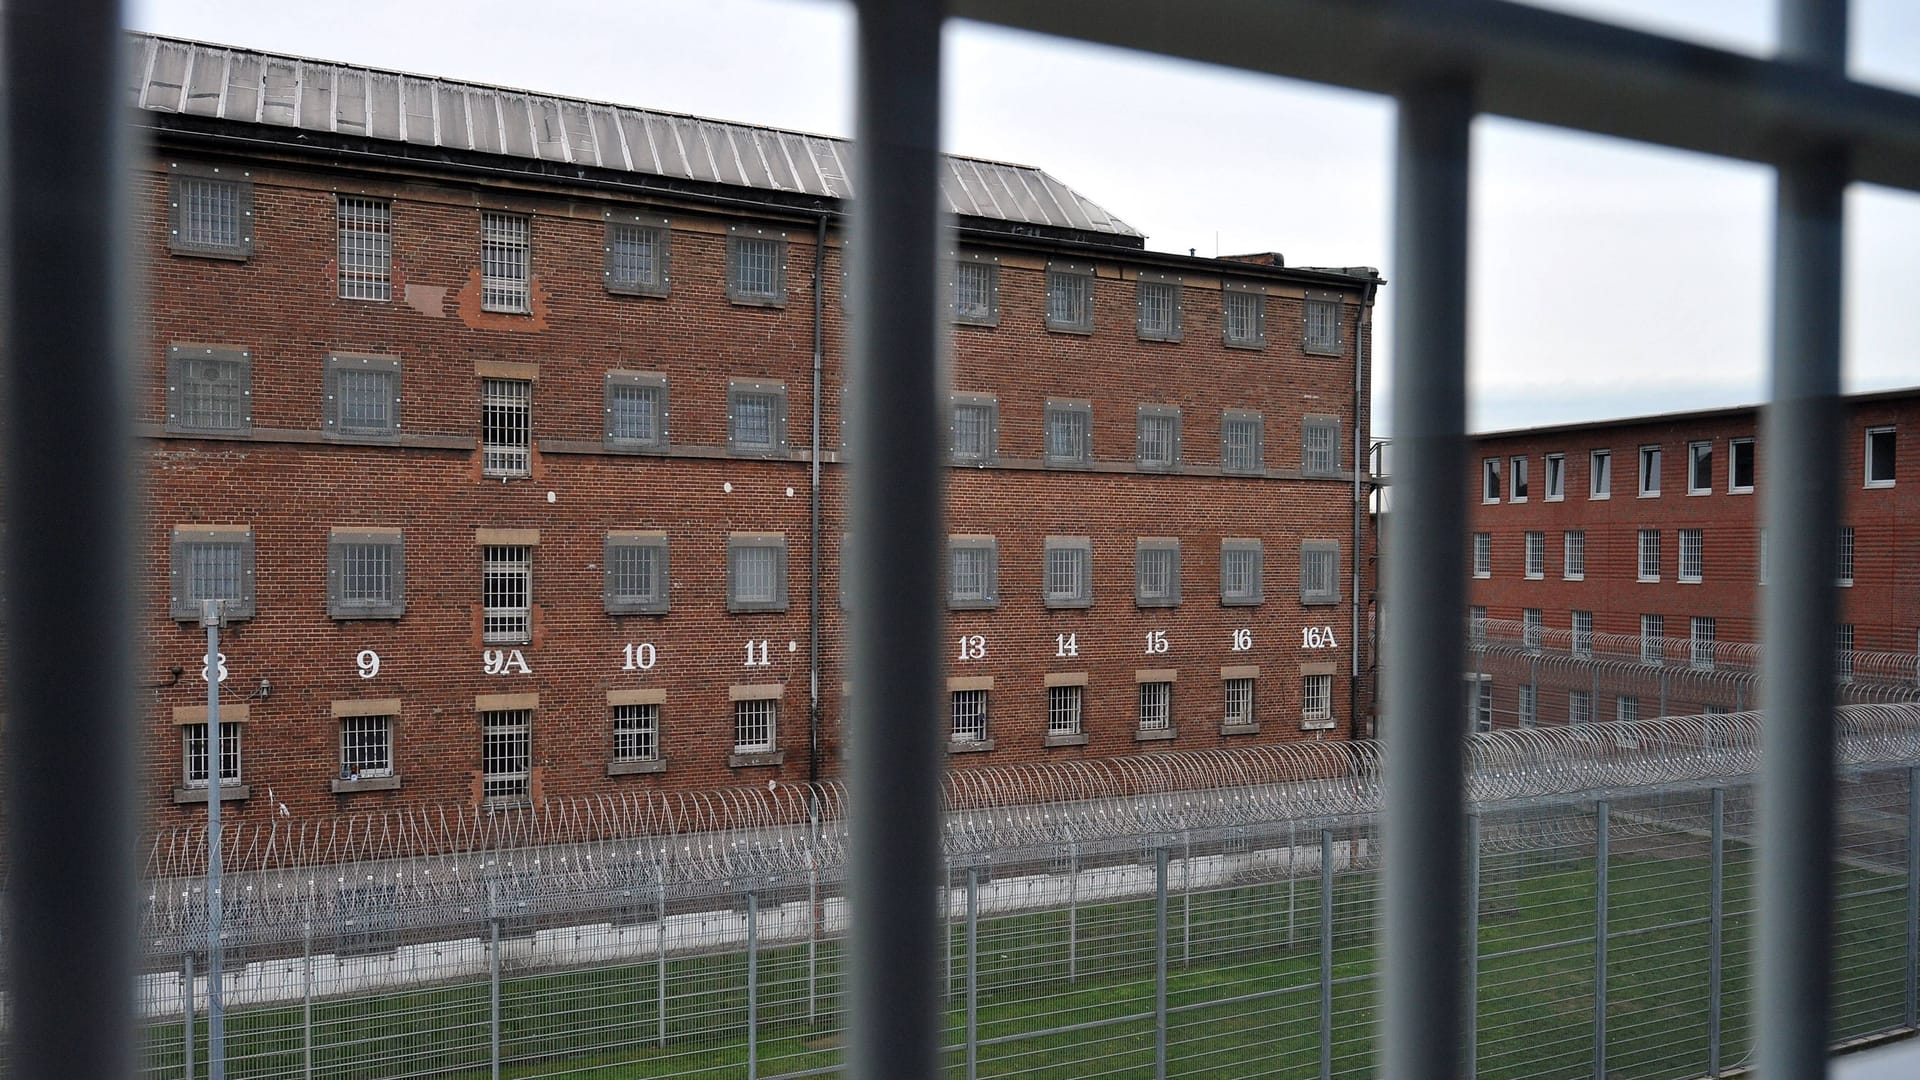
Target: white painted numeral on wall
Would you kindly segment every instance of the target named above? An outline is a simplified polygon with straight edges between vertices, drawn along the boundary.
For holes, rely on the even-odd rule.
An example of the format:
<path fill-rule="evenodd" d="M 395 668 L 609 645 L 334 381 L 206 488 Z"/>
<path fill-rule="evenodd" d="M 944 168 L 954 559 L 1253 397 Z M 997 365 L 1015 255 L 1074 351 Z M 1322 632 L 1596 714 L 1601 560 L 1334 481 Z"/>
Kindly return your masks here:
<path fill-rule="evenodd" d="M 1076 633 L 1056 635 L 1056 657 L 1061 658 L 1077 657 L 1078 653 Z"/>
<path fill-rule="evenodd" d="M 623 651 L 624 661 L 622 670 L 630 671 L 637 670 L 651 670 L 657 662 L 657 649 L 652 643 L 626 644 Z"/>
<path fill-rule="evenodd" d="M 1166 632 L 1162 630 L 1147 631 L 1145 650 L 1147 654 L 1159 654 L 1166 653 L 1169 649 L 1169 642 Z"/>
<path fill-rule="evenodd" d="M 531 674 L 531 669 L 521 650 L 488 649 L 483 651 L 483 673 L 490 675 L 521 674 Z"/>
<path fill-rule="evenodd" d="M 1232 651 L 1250 651 L 1253 646 L 1253 637 L 1251 629 L 1247 628 L 1234 630 L 1232 637 Z"/>
<path fill-rule="evenodd" d="M 757 641 L 750 640 L 745 643 L 746 656 L 744 666 L 749 667 L 766 667 L 771 666 L 769 640 L 764 639 Z"/>
<path fill-rule="evenodd" d="M 1326 649 L 1338 647 L 1333 627 L 1329 625 L 1321 627 L 1309 627 L 1303 628 L 1302 649 Z"/>
<path fill-rule="evenodd" d="M 217 672 L 217 681 L 223 683 L 227 680 L 229 673 L 227 665 L 227 656 L 223 653 L 219 653 L 214 656 L 212 663 L 207 663 L 205 654 L 203 654 L 203 666 L 200 674 L 203 681 L 208 681 L 210 667 Z"/>
<path fill-rule="evenodd" d="M 959 638 L 959 660 L 963 661 L 984 659 L 987 654 L 987 641 L 983 635 L 965 635 Z"/>
<path fill-rule="evenodd" d="M 359 676 L 363 679 L 369 679 L 377 676 L 380 670 L 381 662 L 379 654 L 371 649 L 363 649 L 356 655 L 356 663 Z"/>

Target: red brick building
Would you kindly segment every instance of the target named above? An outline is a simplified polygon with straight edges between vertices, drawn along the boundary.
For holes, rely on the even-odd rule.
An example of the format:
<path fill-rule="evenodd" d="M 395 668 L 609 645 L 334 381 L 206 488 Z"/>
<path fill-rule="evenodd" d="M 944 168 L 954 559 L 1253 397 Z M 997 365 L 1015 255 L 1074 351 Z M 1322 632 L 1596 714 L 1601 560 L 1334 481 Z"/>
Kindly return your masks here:
<path fill-rule="evenodd" d="M 1767 543 L 1759 505 L 1767 484 L 1766 451 L 1755 406 L 1569 424 L 1485 434 L 1474 439 L 1470 615 L 1491 639 L 1515 638 L 1525 655 L 1600 660 L 1539 679 L 1509 669 L 1495 680 L 1493 713 L 1523 723 L 1655 715 L 1657 692 L 1671 714 L 1751 706 L 1761 599 L 1767 578 Z M 1920 388 L 1849 396 L 1845 408 L 1841 519 L 1836 522 L 1841 620 L 1834 630 L 1841 672 L 1863 700 L 1914 689 L 1914 655 L 1920 640 L 1920 485 L 1899 474 L 1898 445 L 1920 429 Z"/>
<path fill-rule="evenodd" d="M 148 789 L 158 816 L 203 813 L 208 767 L 201 600 L 225 601 L 222 795 L 239 814 L 352 811 L 394 800 L 507 804 L 557 795 L 805 779 L 835 771 L 845 710 L 838 555 L 843 537 L 842 246 L 851 148 L 838 140 L 146 36 L 132 37 L 134 122 L 152 139 L 136 185 L 150 315 L 140 416 L 147 480 Z M 1037 169 L 954 157 L 944 181 L 954 214 L 949 716 L 906 718 L 947 732 L 957 763 L 1211 747 L 1246 739 L 1345 738 L 1372 707 L 1354 632 L 1374 590 L 1354 447 L 1366 446 L 1371 269 L 1290 269 L 1277 257 L 1219 260 L 1150 253 L 1135 230 Z"/>

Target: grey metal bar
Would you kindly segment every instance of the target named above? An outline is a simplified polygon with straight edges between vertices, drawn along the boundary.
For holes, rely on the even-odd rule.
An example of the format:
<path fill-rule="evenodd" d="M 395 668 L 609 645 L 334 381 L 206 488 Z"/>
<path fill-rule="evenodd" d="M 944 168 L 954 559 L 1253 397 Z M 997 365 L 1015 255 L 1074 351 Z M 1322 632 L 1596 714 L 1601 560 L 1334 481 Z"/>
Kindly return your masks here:
<path fill-rule="evenodd" d="M 1332 1037 L 1333 1033 L 1332 974 L 1334 912 L 1333 903 L 1333 835 L 1331 829 L 1322 829 L 1321 833 L 1320 872 L 1319 980 L 1319 1028 L 1318 1035 L 1320 1080 L 1332 1080 Z"/>
<path fill-rule="evenodd" d="M 1595 806 L 1595 840 L 1596 878 L 1593 1029 L 1594 1047 L 1593 1077 L 1597 1080 L 1608 1080 L 1606 1063 L 1609 877 L 1609 813 L 1607 800 L 1597 800 Z"/>
<path fill-rule="evenodd" d="M 1775 232 L 1772 394 L 1761 421 L 1771 475 L 1762 501 L 1776 566 L 1782 567 L 1763 594 L 1761 699 L 1766 707 L 1759 803 L 1755 1015 L 1758 1072 L 1766 1076 L 1817 1076 L 1825 1071 L 1829 1031 L 1834 765 L 1831 718 L 1834 699 L 1834 521 L 1838 519 L 1843 196 L 1847 176 L 1839 147 L 1814 144 L 1797 146 L 1779 170 Z M 1844 0 L 1782 0 L 1780 29 L 1783 57 L 1841 79 L 1846 19 Z"/>
<path fill-rule="evenodd" d="M 217 599 L 203 601 L 202 624 L 206 630 L 203 675 L 207 685 L 206 727 L 207 807 L 207 904 L 209 1080 L 224 1080 L 226 1070 L 224 1030 L 224 990 L 222 920 L 224 903 L 222 874 L 223 730 L 220 714 L 220 634 L 223 602 Z"/>
<path fill-rule="evenodd" d="M 1068 976 L 1070 982 L 1077 982 L 1077 890 L 1079 874 L 1078 842 L 1069 845 L 1069 897 L 1068 920 Z"/>
<path fill-rule="evenodd" d="M 303 1061 L 302 1073 L 304 1080 L 311 1080 L 313 1069 L 313 1024 L 312 1015 L 313 993 L 312 924 L 310 913 L 303 923 L 302 952 L 303 970 L 302 1003 Z"/>
<path fill-rule="evenodd" d="M 1463 1043 L 1463 1075 L 1471 1080 L 1477 1073 L 1477 998 L 1479 967 L 1480 893 L 1481 854 L 1480 849 L 1480 815 L 1471 812 L 1466 821 L 1467 856 L 1468 862 L 1467 889 L 1468 934 L 1465 966 L 1466 976 L 1463 998 L 1466 1014 Z"/>
<path fill-rule="evenodd" d="M 1725 789 L 1717 787 L 1711 790 L 1709 928 L 1708 1017 L 1708 1076 L 1718 1076 L 1721 1071 L 1723 1010 L 1724 853 Z"/>
<path fill-rule="evenodd" d="M 137 597 L 131 572 L 138 504 L 132 470 L 129 328 L 139 320 L 130 284 L 125 99 L 120 6 L 103 0 L 11 0 L 0 12 L 0 207 L 0 364 L 4 364 L 4 493 L 6 605 L 6 821 L 8 1069 L 15 1076 L 123 1077 L 135 1070 L 135 832 L 136 754 L 142 742 L 132 695 Z M 74 799 L 69 785 L 76 776 L 88 779 L 86 797 Z"/>
<path fill-rule="evenodd" d="M 195 1068 L 194 1036 L 195 1030 L 194 1003 L 194 978 L 191 951 L 183 954 L 183 973 L 185 981 L 183 1036 L 183 1048 L 184 1080 L 194 1080 Z"/>
<path fill-rule="evenodd" d="M 936 319 L 942 5 L 935 0 L 863 0 L 858 4 L 856 162 L 861 191 L 853 211 L 849 401 L 853 458 L 848 497 L 854 573 L 849 654 L 852 686 L 849 776 L 849 1022 L 847 1056 L 851 1080 L 933 1076 L 939 1069 L 938 929 L 929 901 L 940 887 L 938 817 L 943 763 L 935 725 L 898 720 L 939 716 L 944 604 L 939 599 L 945 481 L 939 455 L 942 323 Z"/>
<path fill-rule="evenodd" d="M 1500 0 L 1356 3 L 1351 0 L 1188 0 L 1175 9 L 1154 0 L 950 0 L 953 15 L 1092 42 L 1380 93 L 1397 93 L 1411 72 L 1470 71 L 1481 112 L 1740 159 L 1772 163 L 1791 139 L 1843 138 L 1853 149 L 1855 178 L 1907 190 L 1920 189 L 1920 99 L 1834 74 Z"/>
<path fill-rule="evenodd" d="M 807 996 L 807 1017 L 810 1025 L 817 1019 L 817 952 L 819 931 L 822 923 L 822 911 L 818 894 L 818 870 L 812 863 L 813 854 L 809 851 L 808 886 Z"/>
<path fill-rule="evenodd" d="M 757 891 L 749 890 L 747 897 L 747 937 L 746 1010 L 747 1080 L 757 1080 L 758 1054 L 758 902 Z"/>
<path fill-rule="evenodd" d="M 1906 849 L 1907 863 L 1905 981 L 1905 1023 L 1908 1028 L 1920 1028 L 1920 767 L 1908 771 L 1908 803 Z"/>
<path fill-rule="evenodd" d="M 500 1011 L 501 971 L 499 923 L 498 913 L 490 889 L 489 906 L 490 949 L 489 954 L 490 967 L 489 976 L 489 1055 L 491 1080 L 499 1080 L 501 1072 L 501 1020 Z"/>
<path fill-rule="evenodd" d="M 657 887 L 658 905 L 656 930 L 657 1045 L 664 1048 L 667 1044 L 668 1026 L 668 989 L 667 970 L 668 960 L 666 934 L 667 895 L 664 880 L 664 868 L 656 868 L 662 876 L 661 883 Z"/>
<path fill-rule="evenodd" d="M 1168 852 L 1163 843 L 1156 851 L 1155 891 L 1156 897 L 1155 922 L 1155 998 L 1154 1016 L 1155 1080 L 1165 1080 L 1168 1068 L 1168 962 L 1169 941 L 1168 920 Z"/>
<path fill-rule="evenodd" d="M 980 956 L 978 944 L 978 866 L 969 866 L 967 872 L 966 905 L 966 946 L 967 964 L 965 986 L 965 1006 L 966 1014 L 964 1038 L 966 1080 L 976 1080 L 978 1072 L 978 971 Z"/>
<path fill-rule="evenodd" d="M 1464 657 L 1459 624 L 1465 605 L 1465 405 L 1466 232 L 1471 94 L 1463 82 L 1436 79 L 1411 87 L 1400 97 L 1395 207 L 1397 296 L 1394 407 L 1399 463 L 1381 605 L 1385 632 L 1383 705 L 1385 757 L 1383 954 L 1394 958 L 1383 979 L 1383 1046 L 1380 1074 L 1398 1079 L 1458 1076 L 1463 1016 L 1458 973 L 1465 937 L 1463 736 L 1456 706 Z"/>

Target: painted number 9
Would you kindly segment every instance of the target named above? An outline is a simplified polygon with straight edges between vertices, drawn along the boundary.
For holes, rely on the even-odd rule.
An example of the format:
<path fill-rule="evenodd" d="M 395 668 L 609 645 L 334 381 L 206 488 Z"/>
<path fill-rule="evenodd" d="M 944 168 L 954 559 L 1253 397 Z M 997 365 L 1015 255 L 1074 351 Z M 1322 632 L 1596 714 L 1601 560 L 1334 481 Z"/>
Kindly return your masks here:
<path fill-rule="evenodd" d="M 356 663 L 359 676 L 363 679 L 369 679 L 375 677 L 379 672 L 381 663 L 379 654 L 371 649 L 363 649 L 356 655 Z"/>

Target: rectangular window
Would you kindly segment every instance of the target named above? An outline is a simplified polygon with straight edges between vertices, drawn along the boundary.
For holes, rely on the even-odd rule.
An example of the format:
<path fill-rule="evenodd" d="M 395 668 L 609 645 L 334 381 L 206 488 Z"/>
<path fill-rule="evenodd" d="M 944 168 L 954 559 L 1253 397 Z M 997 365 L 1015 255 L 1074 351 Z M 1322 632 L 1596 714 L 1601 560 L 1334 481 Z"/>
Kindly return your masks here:
<path fill-rule="evenodd" d="M 1174 683 L 1163 681 L 1138 683 L 1139 710 L 1138 715 L 1138 730 L 1143 732 L 1166 731 L 1171 729 L 1171 696 Z"/>
<path fill-rule="evenodd" d="M 1544 640 L 1544 627 L 1543 610 L 1529 608 L 1523 610 L 1523 642 L 1526 648 L 1532 651 L 1540 650 Z"/>
<path fill-rule="evenodd" d="M 1244 348 L 1263 348 L 1265 343 L 1264 323 L 1265 293 L 1259 287 L 1224 283 L 1222 293 L 1223 317 L 1223 343 L 1229 347 Z"/>
<path fill-rule="evenodd" d="M 1656 664 L 1663 663 L 1665 658 L 1664 627 L 1664 615 L 1643 614 L 1640 618 L 1640 657 L 1643 662 Z"/>
<path fill-rule="evenodd" d="M 1545 491 L 1544 498 L 1548 501 L 1560 501 L 1564 499 L 1565 477 L 1565 454 L 1553 453 L 1545 455 Z"/>
<path fill-rule="evenodd" d="M 1052 466 L 1083 466 L 1091 463 L 1091 404 L 1087 402 L 1048 399 L 1045 409 L 1045 464 Z"/>
<path fill-rule="evenodd" d="M 1592 722 L 1592 701 L 1591 692 L 1586 690 L 1570 690 L 1568 696 L 1568 722 L 1572 725 L 1584 725 Z"/>
<path fill-rule="evenodd" d="M 1340 323 L 1341 305 L 1337 299 L 1311 298 L 1304 300 L 1303 351 L 1313 354 L 1337 354 L 1340 348 Z"/>
<path fill-rule="evenodd" d="M 991 537 L 955 536 L 949 538 L 949 607 L 956 609 L 982 609 L 997 607 L 997 541 Z"/>
<path fill-rule="evenodd" d="M 1754 489 L 1755 459 L 1755 442 L 1753 438 L 1732 439 L 1729 444 L 1729 454 L 1730 460 L 1728 486 L 1729 493 L 1751 493 Z"/>
<path fill-rule="evenodd" d="M 1141 340 L 1176 341 L 1181 340 L 1181 286 L 1178 279 L 1169 276 L 1142 273 L 1137 282 L 1137 335 Z"/>
<path fill-rule="evenodd" d="M 1896 430 L 1892 426 L 1867 429 L 1865 436 L 1865 487 L 1890 487 L 1895 484 L 1896 476 L 1895 458 L 1896 442 Z"/>
<path fill-rule="evenodd" d="M 1715 665 L 1715 640 L 1716 620 L 1711 617 L 1702 617 L 1696 616 L 1691 619 L 1690 632 L 1690 661 L 1693 668 L 1699 670 L 1712 670 Z"/>
<path fill-rule="evenodd" d="M 1337 541 L 1304 541 L 1301 546 L 1300 566 L 1301 582 L 1301 604 L 1306 605 L 1320 605 L 1340 603 L 1339 578 L 1339 545 Z"/>
<path fill-rule="evenodd" d="M 1530 492 L 1529 477 L 1529 459 L 1523 456 L 1513 456 L 1510 461 L 1510 501 L 1516 503 L 1528 501 Z"/>
<path fill-rule="evenodd" d="M 170 179 L 169 205 L 170 248 L 174 253 L 243 260 L 250 257 L 253 239 L 253 184 L 244 170 L 212 168 L 201 174 L 174 173 Z"/>
<path fill-rule="evenodd" d="M 734 754 L 762 754 L 774 752 L 778 705 L 778 700 L 773 698 L 735 700 L 734 705 L 735 739 Z"/>
<path fill-rule="evenodd" d="M 223 600 L 223 615 L 229 619 L 248 619 L 255 614 L 254 539 L 250 529 L 242 527 L 175 527 L 171 540 L 170 616 L 177 620 L 199 620 L 202 616 L 202 601 Z"/>
<path fill-rule="evenodd" d="M 1661 480 L 1660 473 L 1662 452 L 1660 447 L 1652 446 L 1639 448 L 1639 470 L 1638 491 L 1639 497 L 1657 497 L 1661 490 Z"/>
<path fill-rule="evenodd" d="M 488 643 L 523 644 L 531 640 L 531 547 L 523 545 L 505 546 L 488 545 L 483 548 L 482 580 L 483 615 L 483 642 Z"/>
<path fill-rule="evenodd" d="M 1046 327 L 1051 330 L 1088 333 L 1094 329 L 1093 306 L 1094 269 L 1093 264 L 1051 260 L 1046 271 Z"/>
<path fill-rule="evenodd" d="M 1538 722 L 1537 704 L 1538 700 L 1538 687 L 1534 684 L 1523 684 L 1518 687 L 1517 714 L 1519 724 L 1523 727 L 1535 727 Z"/>
<path fill-rule="evenodd" d="M 329 575 L 329 616 L 336 619 L 399 618 L 405 612 L 405 566 L 403 533 L 398 530 L 363 530 L 333 529 L 329 537 L 328 563 Z"/>
<path fill-rule="evenodd" d="M 1044 542 L 1043 592 L 1045 607 L 1050 608 L 1068 608 L 1089 607 L 1092 602 L 1091 567 L 1091 547 L 1089 538 L 1047 537 Z"/>
<path fill-rule="evenodd" d="M 1048 686 L 1048 715 L 1047 736 L 1052 737 L 1076 736 L 1082 733 L 1083 686 L 1075 685 Z"/>
<path fill-rule="evenodd" d="M 1854 624 L 1837 624 L 1836 629 L 1836 647 L 1835 668 L 1837 677 L 1843 681 L 1851 680 L 1855 673 L 1854 638 Z"/>
<path fill-rule="evenodd" d="M 1573 655 L 1587 657 L 1593 654 L 1593 615 L 1591 611 L 1573 610 L 1570 614 L 1570 651 Z"/>
<path fill-rule="evenodd" d="M 1483 462 L 1483 503 L 1491 504 L 1500 502 L 1502 492 L 1501 477 L 1501 461 L 1497 458 L 1485 458 Z"/>
<path fill-rule="evenodd" d="M 981 743 L 987 740 L 988 725 L 989 691 L 981 689 L 951 691 L 951 741 L 957 743 Z"/>
<path fill-rule="evenodd" d="M 487 378 L 482 380 L 482 471 L 484 476 L 511 477 L 530 475 L 531 469 L 531 381 Z"/>
<path fill-rule="evenodd" d="M 1141 405 L 1137 417 L 1137 465 L 1143 469 L 1166 470 L 1177 469 L 1180 461 L 1180 438 L 1181 416 L 1178 406 Z"/>
<path fill-rule="evenodd" d="M 1223 472 L 1238 474 L 1259 474 L 1264 471 L 1263 418 L 1261 413 L 1241 410 L 1225 410 L 1222 415 L 1222 430 L 1221 466 Z"/>
<path fill-rule="evenodd" d="M 660 451 L 669 446 L 669 384 L 666 375 L 616 370 L 606 373 L 603 386 L 604 442 L 606 449 L 633 451 Z"/>
<path fill-rule="evenodd" d="M 1221 543 L 1221 568 L 1220 573 L 1221 601 L 1224 606 L 1247 606 L 1260 604 L 1263 599 L 1263 542 L 1256 539 L 1223 539 Z"/>
<path fill-rule="evenodd" d="M 1525 555 L 1524 576 L 1529 579 L 1544 579 L 1544 568 L 1545 552 L 1544 533 L 1539 531 L 1528 531 L 1524 534 L 1525 546 Z"/>
<path fill-rule="evenodd" d="M 1484 532 L 1477 532 L 1472 535 L 1473 576 L 1477 578 L 1489 578 L 1491 574 L 1491 534 Z"/>
<path fill-rule="evenodd" d="M 1640 529 L 1638 533 L 1638 550 L 1637 579 L 1642 582 L 1655 582 L 1660 580 L 1661 566 L 1661 541 L 1659 529 Z"/>
<path fill-rule="evenodd" d="M 951 398 L 950 429 L 950 455 L 954 463 L 980 465 L 989 464 L 997 459 L 997 399 L 991 396 L 954 394 Z"/>
<path fill-rule="evenodd" d="M 1621 695 L 1616 698 L 1616 720 L 1623 722 L 1638 721 L 1639 705 L 1638 697 L 1634 695 Z"/>
<path fill-rule="evenodd" d="M 1679 556 L 1677 579 L 1684 583 L 1700 583 L 1703 578 L 1703 529 L 1682 529 L 1678 531 L 1679 543 Z"/>
<path fill-rule="evenodd" d="M 657 761 L 660 757 L 660 705 L 656 703 L 612 706 L 613 761 L 634 762 Z"/>
<path fill-rule="evenodd" d="M 728 431 L 730 452 L 743 455 L 783 455 L 787 449 L 787 397 L 784 383 L 775 381 L 731 380 L 728 393 Z"/>
<path fill-rule="evenodd" d="M 525 313 L 530 311 L 530 241 L 529 220 L 523 216 L 500 213 L 482 213 L 482 310 L 492 312 Z"/>
<path fill-rule="evenodd" d="M 734 612 L 761 611 L 785 611 L 789 605 L 786 577 L 786 543 L 783 534 L 742 533 L 730 536 L 728 550 L 728 610 Z"/>
<path fill-rule="evenodd" d="M 1140 607 L 1164 607 L 1177 606 L 1180 602 L 1180 545 L 1178 540 L 1164 539 L 1141 539 L 1136 542 L 1136 605 Z"/>
<path fill-rule="evenodd" d="M 1321 730 L 1333 728 L 1334 723 L 1332 709 L 1332 676 L 1328 674 L 1310 674 L 1302 677 L 1302 728 L 1308 730 Z"/>
<path fill-rule="evenodd" d="M 983 256 L 963 256 L 952 263 L 952 316 L 955 321 L 964 324 L 990 326 L 997 325 L 999 320 L 998 299 L 999 266 L 997 260 Z"/>
<path fill-rule="evenodd" d="M 345 299 L 387 301 L 391 299 L 391 204 L 386 200 L 344 195 L 337 198 L 337 261 L 338 297 Z"/>
<path fill-rule="evenodd" d="M 1310 414 L 1302 418 L 1302 473 L 1309 476 L 1328 476 L 1336 474 L 1339 468 L 1340 421 L 1336 417 Z"/>
<path fill-rule="evenodd" d="M 782 232 L 752 229 L 736 230 L 728 238 L 727 263 L 727 296 L 732 303 L 759 306 L 782 306 L 786 300 L 786 241 Z"/>
<path fill-rule="evenodd" d="M 1688 464 L 1688 495 L 1710 494 L 1712 490 L 1713 454 L 1712 443 L 1708 441 L 1698 441 L 1689 443 Z"/>
<path fill-rule="evenodd" d="M 1470 676 L 1471 703 L 1475 730 L 1481 732 L 1491 732 L 1493 728 L 1494 710 L 1494 688 L 1491 676 L 1482 676 L 1475 678 Z"/>
<path fill-rule="evenodd" d="M 662 613 L 669 610 L 669 552 L 667 536 L 662 532 L 609 532 L 604 541 L 603 606 L 607 614 Z"/>
<path fill-rule="evenodd" d="M 348 780 L 388 777 L 394 775 L 392 738 L 395 717 L 388 715 L 341 716 L 340 729 L 340 778 Z"/>
<path fill-rule="evenodd" d="M 1854 582 L 1855 544 L 1855 528 L 1851 526 L 1841 526 L 1838 530 L 1836 541 L 1836 574 L 1837 584 L 1844 587 L 1851 587 Z"/>
<path fill-rule="evenodd" d="M 484 803 L 489 807 L 510 807 L 526 804 L 530 795 L 531 761 L 531 728 L 532 710 L 525 709 L 483 711 L 480 715 L 482 734 L 482 792 Z"/>
<path fill-rule="evenodd" d="M 1469 608 L 1469 640 L 1477 642 L 1485 640 L 1487 627 L 1487 610 L 1485 606 L 1475 605 Z"/>
<path fill-rule="evenodd" d="M 1585 565 L 1585 534 L 1583 529 L 1563 532 L 1563 580 L 1583 580 Z"/>
<path fill-rule="evenodd" d="M 326 433 L 334 438 L 376 441 L 396 441 L 400 433 L 400 405 L 401 361 L 396 357 L 343 354 L 328 354 L 325 368 L 325 415 Z"/>
<path fill-rule="evenodd" d="M 1590 452 L 1590 499 L 1599 500 L 1610 498 L 1611 482 L 1611 454 L 1609 450 L 1595 450 Z"/>
<path fill-rule="evenodd" d="M 665 296 L 670 293 L 670 224 L 665 218 L 609 209 L 605 213 L 603 281 L 607 292 L 630 295 Z"/>
<path fill-rule="evenodd" d="M 249 350 L 177 345 L 168 348 L 167 431 L 184 433 L 243 434 L 251 433 L 251 355 Z"/>
<path fill-rule="evenodd" d="M 1248 677 L 1235 677 L 1223 679 L 1223 729 L 1251 729 L 1257 726 L 1254 701 L 1255 679 Z"/>
<path fill-rule="evenodd" d="M 191 788 L 206 788 L 208 784 L 208 723 L 182 725 L 184 786 Z M 237 785 L 241 782 L 241 741 L 242 723 L 224 722 L 220 725 L 221 737 L 221 787 Z"/>

